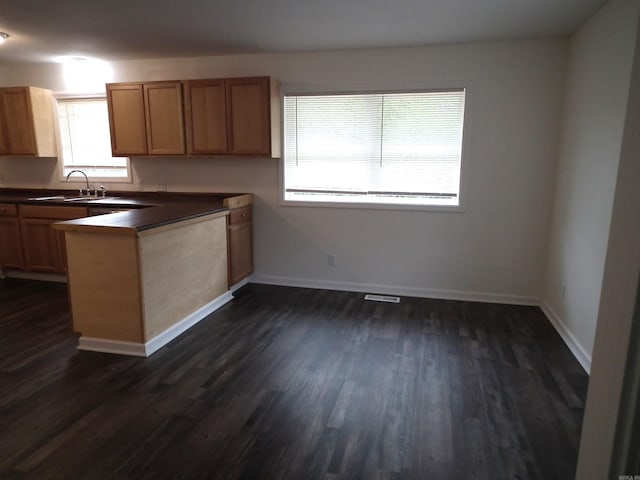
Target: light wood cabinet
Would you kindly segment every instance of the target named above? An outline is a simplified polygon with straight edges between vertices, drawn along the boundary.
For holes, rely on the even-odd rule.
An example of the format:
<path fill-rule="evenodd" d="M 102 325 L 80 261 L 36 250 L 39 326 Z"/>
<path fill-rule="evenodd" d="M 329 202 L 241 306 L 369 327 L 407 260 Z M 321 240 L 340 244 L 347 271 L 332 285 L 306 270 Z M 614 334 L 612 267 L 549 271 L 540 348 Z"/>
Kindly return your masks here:
<path fill-rule="evenodd" d="M 147 154 L 152 155 L 178 155 L 186 153 L 185 147 L 182 90 L 181 82 L 155 82 L 143 84 L 145 103 L 145 111 L 147 142 Z"/>
<path fill-rule="evenodd" d="M 4 122 L 1 117 L 2 117 L 2 114 L 0 114 L 0 155 L 4 155 L 8 154 L 8 147 L 7 142 L 5 139 L 5 135 L 4 128 L 3 124 Z"/>
<path fill-rule="evenodd" d="M 59 250 L 57 242 L 57 236 L 51 226 L 54 222 L 54 220 L 30 218 L 25 218 L 21 220 L 21 225 L 25 250 L 25 268 L 29 271 L 33 271 L 54 273 L 59 271 L 60 267 L 60 262 L 58 254 Z"/>
<path fill-rule="evenodd" d="M 42 157 L 57 157 L 56 127 L 54 101 L 51 91 L 35 87 L 8 87 L 0 89 L 0 154 Z"/>
<path fill-rule="evenodd" d="M 228 282 L 230 287 L 253 273 L 253 246 L 252 223 L 252 206 L 247 206 L 241 208 L 231 209 L 228 217 L 227 236 L 228 256 L 229 260 L 228 265 Z"/>
<path fill-rule="evenodd" d="M 0 204 L 0 268 L 9 269 L 24 269 L 24 264 L 22 246 L 17 209 L 15 205 L 7 204 Z"/>
<path fill-rule="evenodd" d="M 60 221 L 86 217 L 88 210 L 84 207 L 68 207 L 23 205 L 19 207 L 20 217 L 20 225 L 24 258 L 24 266 L 27 271 L 32 271 L 52 273 L 65 273 L 67 268 L 65 243 L 63 235 L 52 228 L 53 223 Z"/>
<path fill-rule="evenodd" d="M 228 290 L 227 282 L 226 229 L 225 217 L 227 212 L 219 212 L 140 231 L 130 228 L 112 229 L 100 227 L 76 228 L 72 225 L 56 225 L 57 229 L 65 232 L 68 246 L 69 264 L 68 282 L 74 330 L 82 334 L 78 348 L 92 350 L 99 346 L 90 339 L 99 339 L 102 348 L 110 344 L 110 352 L 148 355 L 184 330 L 185 323 L 193 324 L 195 316 L 207 308 Z M 126 348 L 119 342 L 133 342 Z M 170 329 L 178 329 L 178 333 L 171 333 Z"/>
<path fill-rule="evenodd" d="M 117 156 L 156 155 L 210 155 L 279 157 L 281 152 L 280 143 L 280 99 L 278 82 L 268 77 L 241 78 L 156 82 L 144 82 L 120 84 L 107 84 L 108 100 L 113 154 Z"/>
<path fill-rule="evenodd" d="M 185 82 L 184 94 L 185 98 L 185 123 L 187 139 L 187 150 L 189 154 L 199 155 L 204 154 L 223 154 L 227 152 L 227 120 L 225 84 L 224 80 L 196 80 Z"/>
<path fill-rule="evenodd" d="M 143 155 L 147 154 L 147 145 L 143 88 L 141 83 L 133 84 L 106 84 L 112 152 L 113 156 Z"/>
<path fill-rule="evenodd" d="M 229 153 L 236 155 L 271 155 L 271 127 L 269 77 L 256 78 L 232 79 L 226 81 L 228 140 L 229 138 Z"/>
<path fill-rule="evenodd" d="M 180 155 L 185 153 L 182 89 L 181 82 L 165 82 L 129 83 L 107 84 L 107 94 L 112 150 L 113 156 L 166 155 Z"/>

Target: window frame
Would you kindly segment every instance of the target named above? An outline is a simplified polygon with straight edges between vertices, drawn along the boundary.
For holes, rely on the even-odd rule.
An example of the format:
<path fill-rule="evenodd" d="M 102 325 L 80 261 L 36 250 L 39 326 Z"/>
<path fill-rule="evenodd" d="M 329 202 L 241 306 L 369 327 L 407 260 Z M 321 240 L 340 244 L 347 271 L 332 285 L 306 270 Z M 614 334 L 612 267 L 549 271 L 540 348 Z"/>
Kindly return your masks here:
<path fill-rule="evenodd" d="M 58 170 L 61 182 L 67 182 L 67 177 L 64 173 L 65 168 L 64 159 L 64 155 L 62 149 L 62 136 L 58 111 L 58 105 L 60 101 L 89 100 L 102 100 L 107 101 L 106 93 L 82 94 L 57 93 L 53 95 L 55 100 L 55 110 L 56 114 L 55 121 L 56 125 L 59 156 L 58 159 Z M 93 176 L 87 173 L 90 183 L 97 183 L 122 184 L 133 183 L 133 178 L 132 174 L 131 161 L 130 157 L 117 157 L 125 159 L 127 177 L 103 177 Z"/>
<path fill-rule="evenodd" d="M 449 81 L 445 87 L 434 87 L 412 86 L 405 89 L 392 88 L 360 89 L 352 89 L 346 90 L 315 88 L 311 90 L 306 89 L 289 88 L 283 83 L 280 98 L 280 106 L 282 113 L 280 121 L 281 132 L 282 154 L 279 161 L 278 184 L 278 204 L 282 206 L 301 207 L 335 208 L 381 210 L 420 211 L 449 212 L 465 212 L 468 187 L 468 172 L 471 116 L 472 110 L 472 82 Z M 286 96 L 311 96 L 344 95 L 392 94 L 444 92 L 464 90 L 465 94 L 465 102 L 463 122 L 463 133 L 461 149 L 460 170 L 460 182 L 458 196 L 458 205 L 436 205 L 400 204 L 368 202 L 342 202 L 291 200 L 285 199 L 285 135 L 284 100 Z"/>

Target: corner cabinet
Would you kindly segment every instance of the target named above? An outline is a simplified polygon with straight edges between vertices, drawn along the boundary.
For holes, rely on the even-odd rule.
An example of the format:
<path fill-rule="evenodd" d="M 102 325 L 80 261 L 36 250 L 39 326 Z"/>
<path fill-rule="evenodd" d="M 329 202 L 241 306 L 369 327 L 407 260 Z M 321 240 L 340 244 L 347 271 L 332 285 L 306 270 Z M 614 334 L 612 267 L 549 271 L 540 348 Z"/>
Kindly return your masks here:
<path fill-rule="evenodd" d="M 111 138 L 112 152 L 114 156 L 163 155 L 181 155 L 185 153 L 182 90 L 181 82 L 160 82 L 107 84 L 107 97 Z"/>
<path fill-rule="evenodd" d="M 54 100 L 50 90 L 34 87 L 7 87 L 0 89 L 0 155 L 30 156 L 37 157 L 58 157 Z"/>
<path fill-rule="evenodd" d="M 112 145 L 112 153 L 117 156 L 139 156 L 143 155 L 238 156 L 280 157 L 280 95 L 278 82 L 268 77 L 243 78 L 106 84 Z"/>

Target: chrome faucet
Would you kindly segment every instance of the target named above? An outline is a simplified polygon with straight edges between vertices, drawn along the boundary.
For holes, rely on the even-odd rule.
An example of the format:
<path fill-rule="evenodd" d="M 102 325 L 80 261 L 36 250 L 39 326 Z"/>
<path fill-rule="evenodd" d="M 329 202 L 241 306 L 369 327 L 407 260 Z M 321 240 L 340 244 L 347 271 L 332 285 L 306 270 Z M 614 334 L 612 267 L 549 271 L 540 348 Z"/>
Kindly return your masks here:
<path fill-rule="evenodd" d="M 70 176 L 74 173 L 80 173 L 85 176 L 86 184 L 87 189 L 86 187 L 87 196 L 91 195 L 90 194 L 90 190 L 88 177 L 86 173 L 84 171 L 80 170 L 71 170 L 73 171 L 69 172 L 66 178 L 66 181 L 69 182 Z M 79 196 L 83 196 L 83 192 L 81 187 L 79 190 Z"/>

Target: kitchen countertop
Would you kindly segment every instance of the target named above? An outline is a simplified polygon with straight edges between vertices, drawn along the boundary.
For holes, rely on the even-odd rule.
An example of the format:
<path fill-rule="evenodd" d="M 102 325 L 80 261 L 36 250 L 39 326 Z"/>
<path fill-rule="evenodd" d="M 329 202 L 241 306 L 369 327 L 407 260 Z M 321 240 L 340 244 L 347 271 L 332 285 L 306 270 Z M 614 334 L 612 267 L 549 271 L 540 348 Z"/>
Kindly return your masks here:
<path fill-rule="evenodd" d="M 48 206 L 78 206 L 90 208 L 131 208 L 131 210 L 76 219 L 57 223 L 56 228 L 64 230 L 90 230 L 101 229 L 105 231 L 129 231 L 133 233 L 210 214 L 226 212 L 230 209 L 253 204 L 253 195 L 237 193 L 191 193 L 169 192 L 111 192 L 107 198 L 101 199 L 90 198 L 76 201 L 64 201 L 60 199 L 36 200 L 33 198 L 62 196 L 75 197 L 77 191 L 10 189 L 0 189 L 0 203 L 9 203 Z"/>

